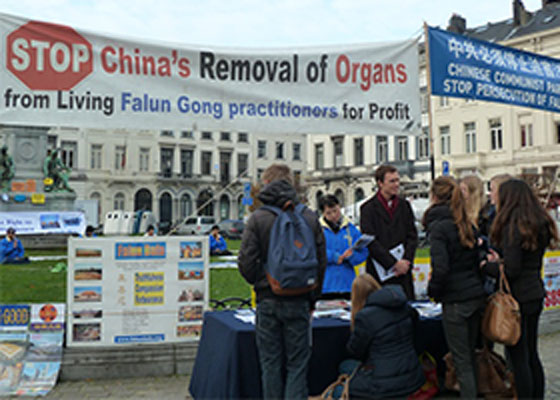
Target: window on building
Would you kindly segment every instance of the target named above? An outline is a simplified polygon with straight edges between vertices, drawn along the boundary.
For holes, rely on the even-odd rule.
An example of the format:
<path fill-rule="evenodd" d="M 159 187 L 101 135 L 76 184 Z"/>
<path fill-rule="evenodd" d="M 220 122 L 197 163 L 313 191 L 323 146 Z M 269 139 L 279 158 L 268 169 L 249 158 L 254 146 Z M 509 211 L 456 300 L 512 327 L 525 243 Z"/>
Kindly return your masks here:
<path fill-rule="evenodd" d="M 408 159 L 408 138 L 405 136 L 400 136 L 396 138 L 396 159 L 399 161 L 404 161 Z"/>
<path fill-rule="evenodd" d="M 71 168 L 75 168 L 78 166 L 77 157 L 77 142 L 73 141 L 62 141 L 61 146 L 61 150 L 60 157 L 65 166 Z"/>
<path fill-rule="evenodd" d="M 149 148 L 140 148 L 139 161 L 139 170 L 142 171 L 149 171 L 150 150 Z"/>
<path fill-rule="evenodd" d="M 113 209 L 116 210 L 124 210 L 125 208 L 125 196 L 124 194 L 119 192 L 120 193 L 115 194 L 114 199 Z"/>
<path fill-rule="evenodd" d="M 98 144 L 92 144 L 91 147 L 91 154 L 90 165 L 91 169 L 101 169 L 102 167 L 102 154 L 103 146 Z"/>
<path fill-rule="evenodd" d="M 248 143 L 248 133 L 244 132 L 239 132 L 238 135 L 238 142 L 244 143 Z"/>
<path fill-rule="evenodd" d="M 321 142 L 321 144 L 316 144 L 315 147 L 315 169 L 319 170 L 324 168 L 324 146 Z"/>
<path fill-rule="evenodd" d="M 124 170 L 126 165 L 126 146 L 115 146 L 115 158 L 114 169 L 117 170 Z"/>
<path fill-rule="evenodd" d="M 276 153 L 276 159 L 284 159 L 284 143 L 282 142 L 277 142 L 275 143 Z"/>
<path fill-rule="evenodd" d="M 418 141 L 417 152 L 418 159 L 425 159 L 429 157 L 430 144 L 429 139 L 429 133 L 428 128 L 424 128 L 422 134 L 418 137 Z"/>
<path fill-rule="evenodd" d="M 355 138 L 354 141 L 354 165 L 356 166 L 360 166 L 364 164 L 364 139 L 362 138 Z"/>
<path fill-rule="evenodd" d="M 259 169 L 261 168 L 257 169 L 257 180 L 259 180 L 259 182 L 264 171 L 264 169 Z"/>
<path fill-rule="evenodd" d="M 299 143 L 293 143 L 292 146 L 292 159 L 295 161 L 300 161 L 301 159 L 301 144 Z"/>
<path fill-rule="evenodd" d="M 560 144 L 560 122 L 556 122 L 556 144 Z"/>
<path fill-rule="evenodd" d="M 201 174 L 204 175 L 211 175 L 212 156 L 212 152 L 207 151 L 203 151 L 201 154 Z"/>
<path fill-rule="evenodd" d="M 301 183 L 301 179 L 302 175 L 300 170 L 293 170 L 294 179 L 294 183 L 296 187 L 299 187 Z"/>
<path fill-rule="evenodd" d="M 337 199 L 338 199 L 339 203 L 342 208 L 345 206 L 345 197 L 344 193 L 342 189 L 337 189 L 334 194 Z"/>
<path fill-rule="evenodd" d="M 181 149 L 181 172 L 182 176 L 187 177 L 188 177 L 192 176 L 193 172 L 193 168 L 194 152 L 192 149 Z"/>
<path fill-rule="evenodd" d="M 210 131 L 202 131 L 201 134 L 201 139 L 206 140 L 212 140 L 212 132 Z"/>
<path fill-rule="evenodd" d="M 240 153 L 238 153 L 238 159 L 237 161 L 238 171 L 237 175 L 240 176 L 244 174 L 247 171 L 248 167 L 248 154 Z"/>
<path fill-rule="evenodd" d="M 344 165 L 343 150 L 344 152 L 343 145 L 343 138 L 341 137 L 336 137 L 332 139 L 333 143 L 333 155 L 334 157 L 333 164 L 335 168 L 341 167 Z"/>
<path fill-rule="evenodd" d="M 427 113 L 429 108 L 428 104 L 430 97 L 425 91 L 421 94 L 421 112 L 423 113 Z"/>
<path fill-rule="evenodd" d="M 439 128 L 440 132 L 441 144 L 441 153 L 442 155 L 446 155 L 450 154 L 450 137 L 451 139 L 450 131 L 450 127 L 448 126 L 443 126 Z"/>
<path fill-rule="evenodd" d="M 231 141 L 231 133 L 229 132 L 220 132 L 220 140 L 223 141 Z"/>
<path fill-rule="evenodd" d="M 491 146 L 491 150 L 500 150 L 503 148 L 502 131 L 502 124 L 500 119 L 493 119 L 489 121 L 490 129 Z"/>
<path fill-rule="evenodd" d="M 194 131 L 189 131 L 183 130 L 185 131 L 181 131 L 181 138 L 188 139 L 192 139 L 194 137 L 193 132 Z"/>
<path fill-rule="evenodd" d="M 525 124 L 521 124 L 520 126 L 521 142 L 521 147 L 532 147 L 533 145 L 533 132 L 532 125 L 531 123 L 527 123 Z"/>
<path fill-rule="evenodd" d="M 173 169 L 174 161 L 174 149 L 170 148 L 162 147 L 160 150 L 160 171 L 164 177 L 171 177 Z"/>
<path fill-rule="evenodd" d="M 165 137 L 174 137 L 174 132 L 171 130 L 162 130 L 160 134 L 160 136 Z"/>
<path fill-rule="evenodd" d="M 266 158 L 266 141 L 264 140 L 259 140 L 258 143 L 258 158 Z"/>
<path fill-rule="evenodd" d="M 477 149 L 476 136 L 476 126 L 474 122 L 464 123 L 465 139 L 465 152 L 468 153 L 476 153 Z"/>
<path fill-rule="evenodd" d="M 440 107 L 449 107 L 449 97 L 444 96 L 440 96 L 439 99 L 439 103 Z"/>
<path fill-rule="evenodd" d="M 192 200 L 190 195 L 188 194 L 183 194 L 180 199 L 180 208 L 181 218 L 184 219 L 191 215 L 192 211 Z"/>
<path fill-rule="evenodd" d="M 384 163 L 388 161 L 388 140 L 386 136 L 377 136 L 376 139 L 376 143 L 377 163 L 379 164 Z"/>

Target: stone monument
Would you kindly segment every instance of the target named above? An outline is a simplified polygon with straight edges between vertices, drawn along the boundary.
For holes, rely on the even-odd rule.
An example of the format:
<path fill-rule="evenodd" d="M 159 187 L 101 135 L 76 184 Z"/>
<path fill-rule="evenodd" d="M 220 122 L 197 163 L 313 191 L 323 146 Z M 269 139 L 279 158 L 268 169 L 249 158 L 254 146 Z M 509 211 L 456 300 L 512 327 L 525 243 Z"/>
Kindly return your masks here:
<path fill-rule="evenodd" d="M 76 195 L 68 185 L 67 180 L 69 171 L 58 158 L 51 163 L 53 176 L 58 179 L 57 186 L 45 185 L 44 165 L 47 157 L 47 134 L 50 127 L 39 127 L 4 125 L 0 125 L 0 138 L 6 148 L 6 155 L 0 149 L 0 212 L 49 211 L 72 211 Z M 11 162 L 11 173 L 9 166 Z"/>

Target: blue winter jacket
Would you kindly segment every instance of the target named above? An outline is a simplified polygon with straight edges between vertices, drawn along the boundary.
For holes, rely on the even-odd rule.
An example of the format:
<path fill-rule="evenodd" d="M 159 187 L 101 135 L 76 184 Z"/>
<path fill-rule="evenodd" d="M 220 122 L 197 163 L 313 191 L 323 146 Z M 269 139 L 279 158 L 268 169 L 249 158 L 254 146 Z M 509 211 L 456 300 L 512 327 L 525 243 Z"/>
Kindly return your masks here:
<path fill-rule="evenodd" d="M 24 249 L 20 240 L 16 238 L 17 246 L 14 248 L 12 241 L 8 241 L 6 237 L 0 243 L 1 258 L 2 262 L 19 258 L 22 258 L 24 255 Z"/>
<path fill-rule="evenodd" d="M 213 235 L 209 235 L 210 243 L 210 251 L 213 252 L 217 250 L 219 251 L 223 251 L 227 250 L 227 245 L 224 238 L 221 235 L 219 241 L 215 239 Z"/>
<path fill-rule="evenodd" d="M 327 264 L 322 293 L 329 293 L 338 292 L 342 293 L 351 292 L 352 283 L 355 277 L 354 266 L 358 265 L 364 262 L 368 255 L 368 251 L 367 247 L 359 250 L 355 250 L 351 256 L 343 261 L 341 264 L 337 264 L 338 258 L 360 238 L 361 234 L 357 228 L 344 216 L 340 230 L 336 233 L 332 230 L 324 218 L 320 217 L 320 222 L 323 227 L 324 234 L 326 241 Z"/>

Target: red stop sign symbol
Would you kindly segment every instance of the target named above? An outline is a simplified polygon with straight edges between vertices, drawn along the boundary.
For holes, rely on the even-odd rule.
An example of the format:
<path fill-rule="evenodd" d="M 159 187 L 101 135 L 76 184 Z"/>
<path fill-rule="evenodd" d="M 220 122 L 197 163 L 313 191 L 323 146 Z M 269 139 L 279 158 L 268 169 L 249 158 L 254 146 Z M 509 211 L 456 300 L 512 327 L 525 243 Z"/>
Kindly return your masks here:
<path fill-rule="evenodd" d="M 30 89 L 37 90 L 69 90 L 93 71 L 93 56 L 91 44 L 71 27 L 36 21 L 30 21 L 9 34 L 7 38 L 7 68 Z"/>

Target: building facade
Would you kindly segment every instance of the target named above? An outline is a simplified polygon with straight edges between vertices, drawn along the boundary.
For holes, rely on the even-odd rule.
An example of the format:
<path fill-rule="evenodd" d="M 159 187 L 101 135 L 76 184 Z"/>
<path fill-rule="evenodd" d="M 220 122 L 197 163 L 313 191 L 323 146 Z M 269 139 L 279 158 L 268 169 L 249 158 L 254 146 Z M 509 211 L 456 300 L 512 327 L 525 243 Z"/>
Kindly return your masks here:
<path fill-rule="evenodd" d="M 169 226 L 194 213 L 215 216 L 217 220 L 242 218 L 245 210 L 242 204 L 245 182 L 255 182 L 266 167 L 274 162 L 288 163 L 295 171 L 303 172 L 306 140 L 304 135 L 290 135 L 277 139 L 268 135 L 240 132 L 230 132 L 154 130 L 104 130 L 57 128 L 49 129 L 48 144 L 49 149 L 60 148 L 62 161 L 71 168 L 70 185 L 76 191 L 78 199 L 97 199 L 99 219 L 102 223 L 106 212 L 114 210 L 132 211 L 141 210 L 151 210 L 162 226 Z"/>

